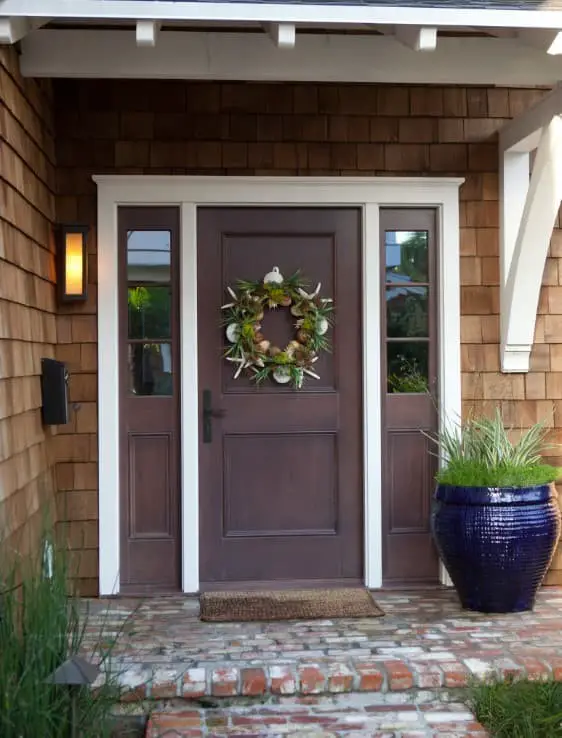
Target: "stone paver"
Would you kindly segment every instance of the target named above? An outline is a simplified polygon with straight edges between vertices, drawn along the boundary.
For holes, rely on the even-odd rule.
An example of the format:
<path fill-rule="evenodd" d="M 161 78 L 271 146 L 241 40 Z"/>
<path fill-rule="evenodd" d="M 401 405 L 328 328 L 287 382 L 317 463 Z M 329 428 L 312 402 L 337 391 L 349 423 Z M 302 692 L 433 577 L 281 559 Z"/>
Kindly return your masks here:
<path fill-rule="evenodd" d="M 358 694 L 310 699 L 286 698 L 280 704 L 250 707 L 231 707 L 207 710 L 193 709 L 170 709 L 155 713 L 150 721 L 146 738 L 198 738 L 202 736 L 262 736 L 266 738 L 277 736 L 284 738 L 293 735 L 315 737 L 347 736 L 353 738 L 460 738 L 467 736 L 486 738 L 487 734 L 462 703 L 452 702 L 435 702 L 418 692 L 411 702 L 400 701 L 393 705 L 373 703 L 371 696 Z"/>
<path fill-rule="evenodd" d="M 544 588 L 540 593 L 535 611 L 512 615 L 483 615 L 462 610 L 452 590 L 406 593 L 376 592 L 376 599 L 386 613 L 384 618 L 306 621 L 298 622 L 209 624 L 199 621 L 197 598 L 173 597 L 136 601 L 126 600 L 90 601 L 91 615 L 86 638 L 87 651 L 119 634 L 110 665 L 127 691 L 125 700 L 186 698 L 190 699 L 269 695 L 277 696 L 335 694 L 354 692 L 379 693 L 383 699 L 414 689 L 436 690 L 465 686 L 471 677 L 524 675 L 539 679 L 549 675 L 562 680 L 562 588 Z M 100 627 L 104 627 L 104 636 L 100 639 Z"/>

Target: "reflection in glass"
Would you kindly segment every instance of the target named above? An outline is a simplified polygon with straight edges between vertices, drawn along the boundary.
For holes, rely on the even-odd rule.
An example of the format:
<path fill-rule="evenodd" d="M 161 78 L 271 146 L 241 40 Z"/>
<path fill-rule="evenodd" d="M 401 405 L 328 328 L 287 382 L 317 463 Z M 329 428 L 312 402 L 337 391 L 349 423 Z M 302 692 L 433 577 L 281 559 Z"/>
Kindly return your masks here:
<path fill-rule="evenodd" d="M 405 283 L 412 282 L 428 282 L 428 231 L 385 231 L 386 270 L 386 281 Z"/>
<path fill-rule="evenodd" d="M 386 288 L 387 314 L 387 336 L 392 337 L 404 338 L 419 337 L 428 337 L 428 288 L 415 286 L 392 286 Z"/>
<path fill-rule="evenodd" d="M 173 394 L 171 345 L 167 343 L 130 343 L 128 349 L 129 375 L 129 390 L 131 394 L 140 395 L 162 395 L 169 396 Z"/>
<path fill-rule="evenodd" d="M 170 319 L 171 307 L 171 288 L 167 286 L 140 286 L 128 288 L 128 337 L 133 339 L 144 338 L 169 338 L 171 334 L 171 323 Z"/>
<path fill-rule="evenodd" d="M 429 389 L 429 342 L 388 342 L 387 347 L 387 392 L 392 393 L 426 393 Z"/>
<path fill-rule="evenodd" d="M 161 283 L 170 281 L 171 250 L 171 231 L 127 231 L 127 277 L 129 282 L 146 283 Z"/>

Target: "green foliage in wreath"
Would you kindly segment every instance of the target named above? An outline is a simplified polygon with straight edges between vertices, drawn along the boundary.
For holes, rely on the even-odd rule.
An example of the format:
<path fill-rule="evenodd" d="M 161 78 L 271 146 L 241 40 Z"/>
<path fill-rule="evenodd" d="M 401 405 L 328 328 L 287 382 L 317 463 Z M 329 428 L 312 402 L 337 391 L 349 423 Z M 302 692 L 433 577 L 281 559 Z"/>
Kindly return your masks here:
<path fill-rule="evenodd" d="M 258 383 L 270 378 L 281 384 L 291 383 L 297 390 L 302 387 L 305 376 L 320 378 L 313 368 L 320 351 L 331 349 L 326 334 L 332 321 L 333 308 L 332 299 L 320 297 L 320 283 L 312 293 L 307 292 L 308 285 L 298 272 L 285 279 L 279 272 L 276 266 L 273 271 L 267 274 L 262 281 L 238 280 L 237 291 L 227 288 L 231 301 L 222 307 L 228 344 L 225 350 L 225 358 L 237 365 L 234 377 L 238 378 L 243 371 Z M 265 309 L 289 308 L 295 320 L 296 337 L 283 348 L 273 345 L 261 331 Z"/>

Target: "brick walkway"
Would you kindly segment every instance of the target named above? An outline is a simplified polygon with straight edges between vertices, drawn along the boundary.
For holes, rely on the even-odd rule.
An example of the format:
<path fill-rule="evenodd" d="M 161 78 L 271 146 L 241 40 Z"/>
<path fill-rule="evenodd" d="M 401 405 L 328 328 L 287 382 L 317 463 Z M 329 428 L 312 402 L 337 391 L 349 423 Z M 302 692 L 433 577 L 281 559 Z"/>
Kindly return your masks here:
<path fill-rule="evenodd" d="M 377 601 L 386 613 L 384 618 L 351 620 L 212 624 L 199 622 L 196 598 L 172 597 L 141 601 L 90 600 L 91 616 L 85 643 L 89 652 L 99 640 L 100 627 L 105 629 L 104 643 L 120 632 L 111 664 L 125 690 L 123 701 L 152 700 L 156 711 L 149 734 L 150 738 L 256 735 L 267 737 L 292 735 L 377 736 L 400 738 L 450 738 L 485 735 L 462 703 L 464 694 L 459 690 L 475 677 L 518 674 L 536 678 L 550 675 L 562 681 L 562 588 L 542 589 L 534 613 L 491 616 L 462 611 L 452 590 L 443 590 L 421 593 L 377 593 Z"/>
<path fill-rule="evenodd" d="M 562 680 L 562 588 L 543 588 L 535 612 L 491 617 L 461 610 L 452 591 L 407 594 L 379 593 L 376 599 L 387 614 L 384 618 L 351 620 L 261 623 L 211 624 L 199 622 L 196 599 L 179 597 L 150 600 L 134 604 L 129 601 L 90 601 L 93 615 L 87 635 L 89 649 L 98 639 L 100 623 L 104 622 L 107 636 L 125 626 L 114 651 L 113 666 L 124 686 L 130 689 L 128 699 L 153 699 L 279 695 L 308 695 L 362 691 L 393 693 L 415 688 L 430 689 L 465 686 L 471 676 L 481 677 L 487 673 L 540 675 L 549 673 Z"/>

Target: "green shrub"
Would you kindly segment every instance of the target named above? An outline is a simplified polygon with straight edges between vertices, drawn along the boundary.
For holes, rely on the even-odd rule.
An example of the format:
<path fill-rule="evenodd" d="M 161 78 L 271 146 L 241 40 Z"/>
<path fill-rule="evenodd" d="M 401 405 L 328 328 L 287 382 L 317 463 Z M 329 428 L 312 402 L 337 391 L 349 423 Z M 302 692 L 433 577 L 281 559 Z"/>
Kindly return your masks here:
<path fill-rule="evenodd" d="M 470 704 L 476 717 L 489 732 L 493 738 L 555 738 L 562 737 L 562 683 L 551 681 L 544 682 L 526 681 L 512 682 L 508 681 L 478 685 L 473 688 Z"/>
<path fill-rule="evenodd" d="M 48 534 L 43 538 L 53 554 L 46 563 L 42 555 L 7 562 L 5 554 L 0 564 L 0 737 L 5 738 L 66 738 L 71 735 L 71 703 L 69 688 L 48 683 L 47 679 L 62 662 L 80 652 L 89 618 L 81 613 L 79 601 L 68 596 L 69 577 L 65 550 L 55 546 L 53 536 Z M 76 711 L 81 738 L 102 738 L 110 734 L 110 712 L 118 697 L 118 691 L 114 680 L 109 673 L 109 661 L 114 641 L 108 644 L 106 652 L 95 655 L 106 675 L 105 683 L 94 692 L 88 688 L 79 688 Z"/>
<path fill-rule="evenodd" d="M 470 418 L 454 427 L 445 426 L 438 435 L 429 437 L 438 446 L 442 467 L 435 477 L 439 483 L 456 486 L 520 487 L 547 484 L 559 478 L 561 469 L 542 463 L 542 453 L 551 447 L 546 442 L 547 429 L 544 422 L 535 424 L 528 430 L 520 432 L 517 440 L 513 441 L 514 431 L 505 427 L 499 408 L 493 417 Z"/>

